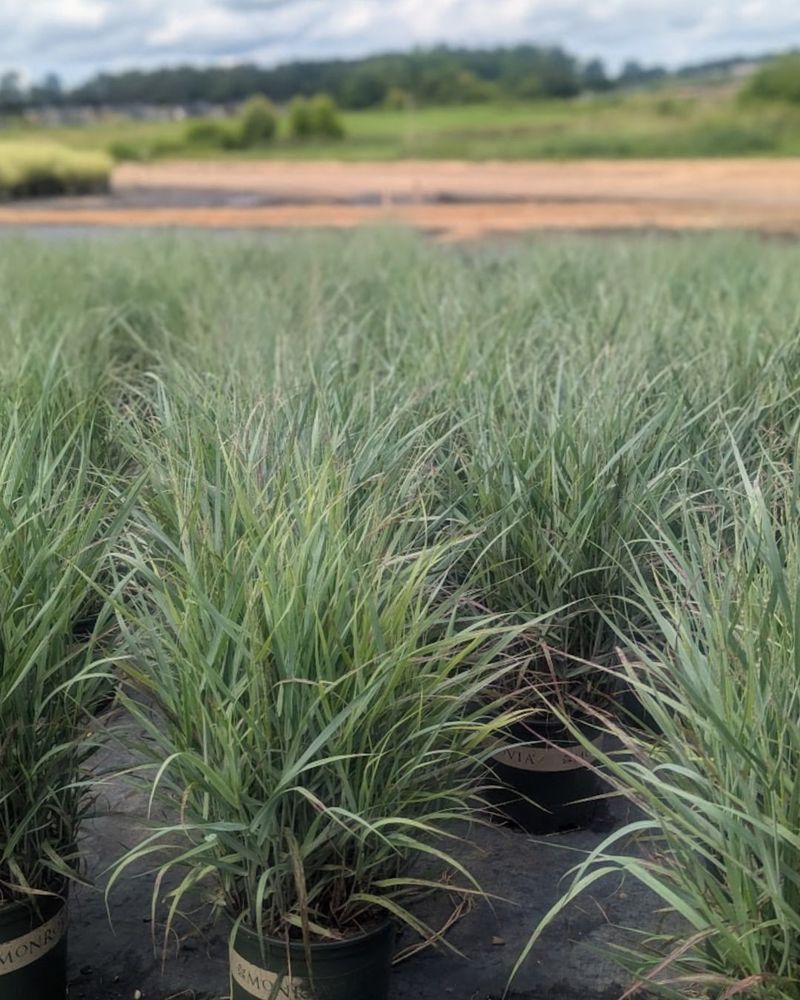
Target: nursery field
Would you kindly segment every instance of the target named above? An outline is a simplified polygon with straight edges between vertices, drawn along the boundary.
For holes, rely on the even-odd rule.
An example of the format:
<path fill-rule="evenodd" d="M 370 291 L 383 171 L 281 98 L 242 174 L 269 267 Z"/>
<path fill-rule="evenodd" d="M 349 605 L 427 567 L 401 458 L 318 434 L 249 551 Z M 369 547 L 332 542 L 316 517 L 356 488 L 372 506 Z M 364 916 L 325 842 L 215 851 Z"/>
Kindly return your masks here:
<path fill-rule="evenodd" d="M 796 465 L 800 422 L 800 245 L 742 236 L 549 237 L 503 245 L 437 246 L 399 230 L 275 237 L 150 235 L 52 241 L 3 235 L 0 248 L 0 999 L 75 1000 L 287 1000 L 497 1000 L 612 1000 L 619 997 L 798 999 L 800 983 L 800 488 Z"/>

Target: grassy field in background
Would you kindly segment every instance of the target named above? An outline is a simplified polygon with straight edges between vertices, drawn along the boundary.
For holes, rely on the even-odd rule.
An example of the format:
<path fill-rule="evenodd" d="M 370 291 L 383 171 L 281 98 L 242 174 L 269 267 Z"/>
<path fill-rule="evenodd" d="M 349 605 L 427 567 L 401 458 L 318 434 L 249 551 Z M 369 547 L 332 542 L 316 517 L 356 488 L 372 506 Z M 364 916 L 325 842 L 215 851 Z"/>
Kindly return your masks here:
<path fill-rule="evenodd" d="M 129 158 L 145 159 L 163 157 L 391 160 L 404 158 L 505 159 L 613 158 L 800 154 L 800 110 L 786 106 L 742 105 L 730 91 L 701 90 L 664 91 L 534 103 L 505 103 L 423 108 L 399 111 L 379 110 L 343 113 L 346 136 L 343 140 L 290 140 L 285 119 L 280 122 L 278 137 L 269 145 L 249 151 L 220 151 L 188 146 L 185 141 L 187 122 L 159 123 L 113 120 L 89 126 L 39 129 L 30 126 L 7 128 L 3 137 L 54 139 L 74 147 L 112 151 L 125 147 Z"/>

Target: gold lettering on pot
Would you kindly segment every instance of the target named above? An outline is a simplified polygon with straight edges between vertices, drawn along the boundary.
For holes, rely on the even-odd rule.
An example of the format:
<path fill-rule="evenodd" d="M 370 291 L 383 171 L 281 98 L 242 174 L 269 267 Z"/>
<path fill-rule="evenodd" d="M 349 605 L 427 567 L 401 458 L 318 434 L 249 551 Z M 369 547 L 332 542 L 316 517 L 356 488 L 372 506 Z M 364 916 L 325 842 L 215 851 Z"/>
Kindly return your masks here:
<path fill-rule="evenodd" d="M 14 973 L 32 964 L 45 956 L 59 944 L 67 931 L 67 911 L 64 905 L 54 917 L 27 934 L 6 942 L 0 942 L 0 977 Z"/>
<path fill-rule="evenodd" d="M 259 1000 L 315 1000 L 309 985 L 302 980 L 259 968 L 248 961 L 231 948 L 229 956 L 231 976 L 240 987 Z"/>
<path fill-rule="evenodd" d="M 592 752 L 581 745 L 575 745 L 568 748 L 548 747 L 513 746 L 505 747 L 492 756 L 495 761 L 511 768 L 535 772 L 563 772 L 583 768 L 592 758 Z"/>

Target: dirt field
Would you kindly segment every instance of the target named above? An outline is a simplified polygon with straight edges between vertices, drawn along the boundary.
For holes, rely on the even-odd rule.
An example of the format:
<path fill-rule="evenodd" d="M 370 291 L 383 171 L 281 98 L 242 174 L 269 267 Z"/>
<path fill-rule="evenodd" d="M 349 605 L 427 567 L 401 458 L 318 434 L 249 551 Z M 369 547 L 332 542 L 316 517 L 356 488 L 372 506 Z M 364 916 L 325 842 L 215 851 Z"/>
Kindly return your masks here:
<path fill-rule="evenodd" d="M 701 160 L 478 163 L 404 161 L 392 163 L 282 162 L 168 162 L 150 165 L 126 164 L 116 170 L 111 196 L 18 203 L 0 207 L 0 225 L 228 228 L 232 229 L 341 228 L 390 220 L 410 225 L 452 240 L 531 230 L 741 229 L 800 235 L 800 160 Z"/>

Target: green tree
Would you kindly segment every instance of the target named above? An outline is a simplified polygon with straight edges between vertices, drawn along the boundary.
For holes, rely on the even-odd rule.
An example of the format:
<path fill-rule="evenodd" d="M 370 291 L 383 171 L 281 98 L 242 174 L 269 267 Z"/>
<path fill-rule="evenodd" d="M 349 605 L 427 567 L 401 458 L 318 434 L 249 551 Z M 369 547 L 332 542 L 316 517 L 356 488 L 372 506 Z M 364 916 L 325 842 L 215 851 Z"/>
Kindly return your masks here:
<path fill-rule="evenodd" d="M 385 99 L 387 92 L 387 83 L 377 72 L 363 69 L 354 71 L 345 82 L 342 92 L 342 103 L 346 108 L 359 109 L 373 107 L 381 104 Z"/>
<path fill-rule="evenodd" d="M 607 90 L 612 86 L 603 63 L 601 59 L 593 59 L 586 63 L 583 69 L 583 84 L 588 90 L 597 92 Z"/>
<path fill-rule="evenodd" d="M 755 73 L 743 90 L 743 97 L 764 100 L 800 103 L 800 52 L 793 52 L 771 61 Z"/>

